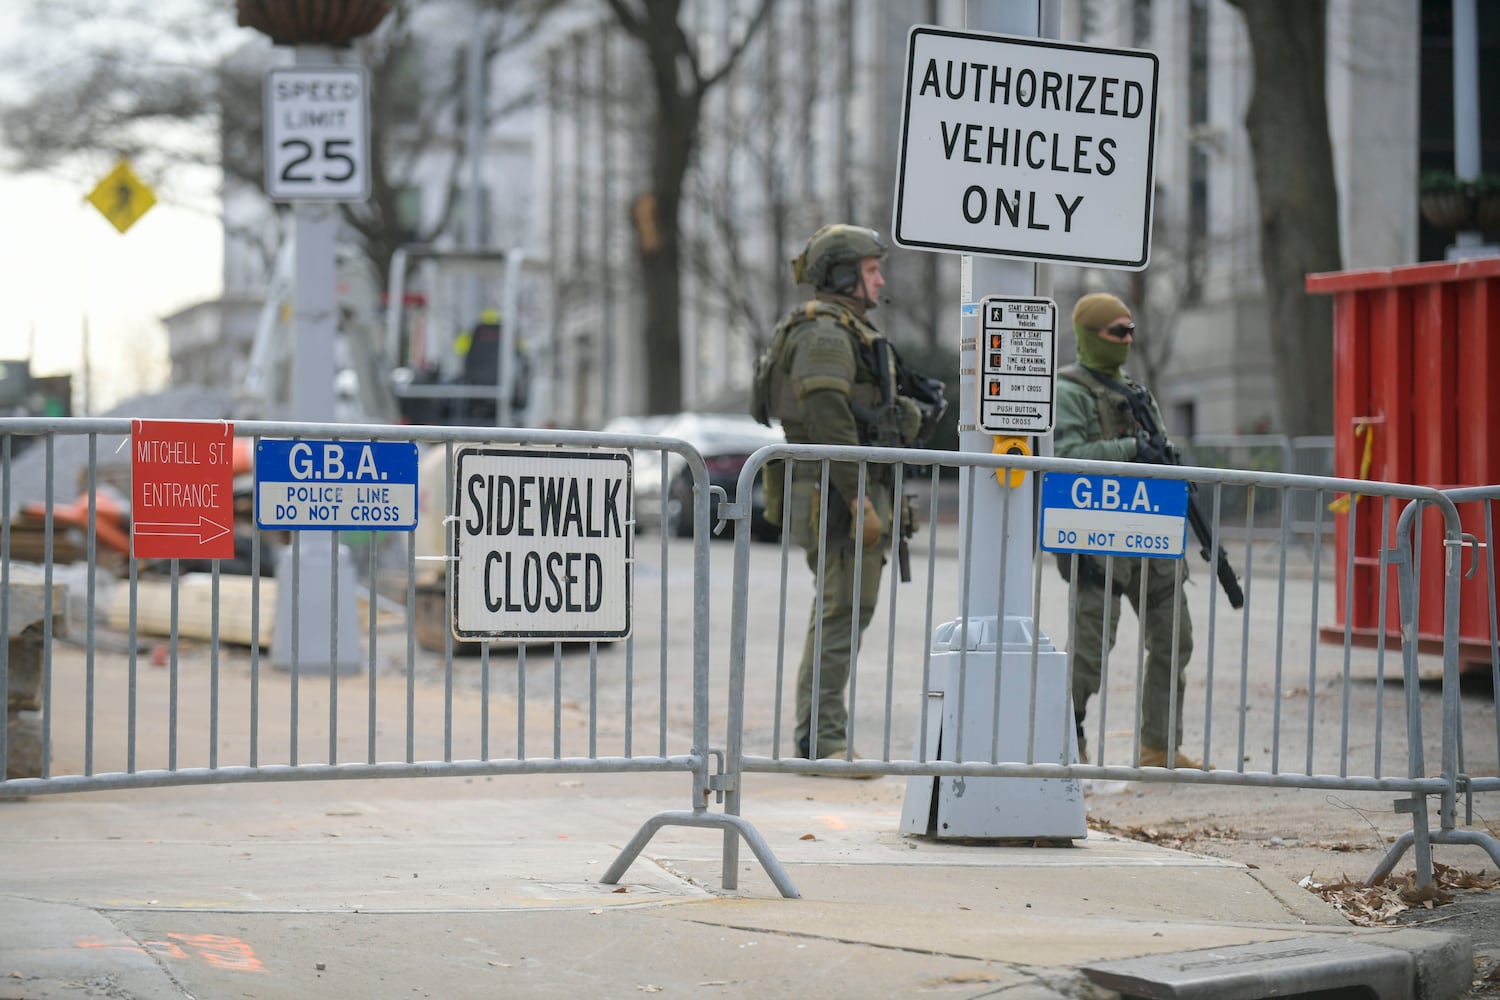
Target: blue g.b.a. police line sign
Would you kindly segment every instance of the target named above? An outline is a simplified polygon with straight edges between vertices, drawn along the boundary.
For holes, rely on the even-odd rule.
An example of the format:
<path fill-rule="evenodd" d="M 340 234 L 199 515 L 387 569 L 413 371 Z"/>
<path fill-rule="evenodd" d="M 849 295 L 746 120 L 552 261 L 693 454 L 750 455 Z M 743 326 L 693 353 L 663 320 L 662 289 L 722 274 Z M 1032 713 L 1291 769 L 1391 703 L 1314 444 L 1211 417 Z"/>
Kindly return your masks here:
<path fill-rule="evenodd" d="M 418 455 L 415 442 L 390 442 L 261 440 L 258 445 L 255 464 L 257 525 L 263 529 L 380 530 L 413 530 L 417 522 Z"/>
<path fill-rule="evenodd" d="M 1047 472 L 1043 475 L 1041 485 L 1040 545 L 1043 550 L 1097 554 L 1181 558 L 1185 549 L 1188 484 L 1184 481 Z"/>

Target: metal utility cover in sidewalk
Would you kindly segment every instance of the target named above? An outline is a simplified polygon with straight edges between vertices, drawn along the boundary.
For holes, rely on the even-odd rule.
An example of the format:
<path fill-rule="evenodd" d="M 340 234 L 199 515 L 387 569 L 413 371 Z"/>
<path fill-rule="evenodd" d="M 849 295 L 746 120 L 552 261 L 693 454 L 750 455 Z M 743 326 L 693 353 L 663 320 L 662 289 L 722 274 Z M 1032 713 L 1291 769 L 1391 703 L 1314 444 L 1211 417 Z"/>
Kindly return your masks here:
<path fill-rule="evenodd" d="M 1157 56 L 1145 51 L 1108 49 L 1030 38 L 917 26 L 910 34 L 893 224 L 894 241 L 907 248 L 1061 262 L 1131 270 L 1143 269 L 1149 261 L 1158 69 Z"/>

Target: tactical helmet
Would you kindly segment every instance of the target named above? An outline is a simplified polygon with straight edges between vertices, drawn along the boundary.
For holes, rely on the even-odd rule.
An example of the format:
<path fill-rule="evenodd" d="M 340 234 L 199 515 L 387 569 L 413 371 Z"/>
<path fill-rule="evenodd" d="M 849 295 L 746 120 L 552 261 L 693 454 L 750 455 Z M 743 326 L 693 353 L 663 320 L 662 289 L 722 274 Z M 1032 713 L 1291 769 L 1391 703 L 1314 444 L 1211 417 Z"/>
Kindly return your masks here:
<path fill-rule="evenodd" d="M 884 258 L 889 250 L 887 244 L 876 230 L 848 224 L 832 224 L 820 228 L 810 239 L 801 254 L 791 261 L 795 283 L 811 285 L 815 289 L 847 295 L 855 291 L 860 281 L 860 261 L 867 257 Z"/>

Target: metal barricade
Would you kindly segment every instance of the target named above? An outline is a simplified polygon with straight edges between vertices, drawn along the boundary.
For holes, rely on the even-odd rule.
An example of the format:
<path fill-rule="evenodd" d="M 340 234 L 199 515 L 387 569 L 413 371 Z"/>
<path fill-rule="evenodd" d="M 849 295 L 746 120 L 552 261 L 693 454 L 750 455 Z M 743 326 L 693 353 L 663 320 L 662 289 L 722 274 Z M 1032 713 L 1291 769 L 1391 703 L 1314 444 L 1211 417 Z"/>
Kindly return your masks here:
<path fill-rule="evenodd" d="M 1337 597 L 1324 558 L 1324 520 L 1295 525 L 1297 509 L 1324 510 L 1338 494 L 1357 493 L 1343 530 L 1365 516 L 1378 518 L 1391 545 L 1380 553 L 1380 586 L 1410 563 L 1409 525 L 1418 509 L 1432 509 L 1453 539 L 1460 534 L 1452 500 L 1437 491 L 1419 487 L 1289 474 L 922 451 L 787 445 L 761 448 L 742 469 L 737 496 L 748 497 L 763 467 L 774 461 L 800 461 L 827 492 L 831 462 L 858 463 L 861 492 L 882 481 L 899 496 L 916 484 L 923 531 L 913 541 L 916 582 L 899 584 L 894 557 L 882 570 L 881 607 L 867 630 L 851 630 L 854 662 L 845 693 L 849 714 L 845 754 L 810 761 L 789 736 L 803 633 L 799 620 L 809 607 L 814 629 L 821 620 L 824 558 L 830 542 L 826 512 L 815 515 L 817 545 L 804 556 L 813 574 L 796 567 L 788 531 L 777 550 L 751 546 L 746 503 L 726 504 L 720 514 L 736 524 L 725 811 L 740 814 L 742 773 L 753 772 L 951 778 L 1104 779 L 1392 793 L 1406 797 L 1417 841 L 1428 837 L 1425 812 L 1409 806 L 1439 795 L 1449 811 L 1460 780 L 1451 761 L 1460 706 L 1444 701 L 1444 726 L 1422 729 L 1424 701 L 1414 648 L 1388 684 L 1384 651 L 1358 649 L 1346 633 L 1340 648 L 1319 644 L 1320 610 Z M 1203 769 L 1142 766 L 1139 733 L 1147 656 L 1144 633 L 1128 615 L 1122 623 L 1106 603 L 1103 621 L 1074 622 L 1080 583 L 1064 583 L 1047 553 L 1034 553 L 1028 631 L 992 638 L 1022 651 L 1019 681 L 961 676 L 956 693 L 961 703 L 969 686 L 994 703 L 995 719 L 1012 696 L 1040 690 L 1039 655 L 1062 649 L 1072 627 L 1118 630 L 1119 642 L 1104 660 L 1100 690 L 1087 707 L 1088 764 L 1070 756 L 1075 721 L 1069 697 L 1052 717 L 1032 703 L 1011 716 L 1025 719 L 1020 751 L 1002 751 L 1000 726 L 967 740 L 961 731 L 934 754 L 925 702 L 932 690 L 931 664 L 935 651 L 978 649 L 965 624 L 985 616 L 1011 627 L 999 607 L 969 607 L 971 577 L 987 569 L 959 559 L 985 525 L 961 533 L 952 512 L 952 486 L 940 476 L 914 477 L 917 466 L 960 470 L 958 492 L 972 510 L 975 478 L 1004 470 L 1023 471 L 1034 498 L 1039 475 L 1049 472 L 1188 480 L 1211 527 L 1213 544 L 1225 546 L 1244 587 L 1244 611 L 1231 611 L 1193 537 L 1175 571 L 1199 585 L 1183 588 L 1200 641 L 1185 665 L 1172 645 L 1173 672 L 1186 665 L 1189 683 L 1180 699 L 1170 683 L 1168 719 L 1185 727 L 1181 753 L 1202 756 Z M 1288 555 L 1298 530 L 1310 531 L 1312 572 L 1288 572 Z M 1220 530 L 1224 508 L 1244 510 L 1246 528 L 1233 543 Z M 854 563 L 884 555 L 856 541 Z M 1402 619 L 1414 621 L 1413 598 L 1403 588 Z M 1126 556 L 1102 559 L 1105 582 Z M 1001 520 L 1008 522 L 1014 490 L 1004 490 Z M 812 691 L 819 690 L 819 655 L 811 656 Z M 792 476 L 787 476 L 782 509 L 792 510 Z M 1418 878 L 1431 881 L 1431 862 L 1423 853 Z M 1491 770 L 1500 748 L 1477 751 Z M 1266 493 L 1275 517 L 1258 513 Z M 761 599 L 780 592 L 780 605 Z"/>
<path fill-rule="evenodd" d="M 665 464 L 669 454 L 679 455 L 695 486 L 689 616 L 668 604 L 683 601 L 664 536 L 657 556 L 659 587 L 637 592 L 637 608 L 657 613 L 654 622 L 635 615 L 633 632 L 621 642 L 455 643 L 445 615 L 454 607 L 452 554 L 418 555 L 415 532 L 332 532 L 332 553 L 355 541 L 363 653 L 350 658 L 340 649 L 339 588 L 351 583 L 342 554 L 332 559 L 327 578 L 292 572 L 292 636 L 300 624 L 303 587 L 327 587 L 334 601 L 329 656 L 321 672 L 302 664 L 295 637 L 289 664 L 269 662 L 273 590 L 299 562 L 302 532 L 289 532 L 276 576 L 263 553 L 263 536 L 243 507 L 237 512 L 248 543 L 243 575 L 228 572 L 218 559 L 196 567 L 175 559 L 142 564 L 118 524 L 100 517 L 116 492 L 129 496 L 131 421 L 115 419 L 0 419 L 0 672 L 0 797 L 241 782 L 560 773 L 686 773 L 691 779 L 690 808 L 652 816 L 644 830 L 670 825 L 710 827 L 747 840 L 775 875 L 780 872 L 755 830 L 741 819 L 707 810 L 716 782 L 709 740 L 708 536 L 710 495 L 704 460 L 684 442 L 652 436 L 533 430 L 238 422 L 233 432 L 252 446 L 269 439 L 412 442 L 442 453 L 443 487 L 425 516 L 443 518 L 453 507 L 454 451 L 461 444 L 639 451 Z M 629 527 L 628 572 L 634 575 L 642 553 Z M 439 637 L 436 650 L 418 650 L 417 635 L 423 628 Z M 690 643 L 679 634 L 690 621 Z"/>
<path fill-rule="evenodd" d="M 1500 772 L 1494 764 L 1500 753 L 1500 641 L 1497 625 L 1496 578 L 1494 563 L 1494 508 L 1500 500 L 1500 486 L 1444 490 L 1451 514 L 1445 509 L 1444 609 L 1441 772 L 1450 787 L 1440 801 L 1438 830 L 1428 831 L 1425 798 L 1414 796 L 1396 807 L 1414 814 L 1414 832 L 1401 835 L 1371 877 L 1372 881 L 1389 873 L 1407 848 L 1415 849 L 1419 874 L 1430 870 L 1431 844 L 1468 845 L 1483 848 L 1500 867 L 1500 843 L 1492 834 L 1457 828 L 1457 798 L 1463 796 L 1466 826 L 1475 822 L 1474 797 L 1479 794 L 1500 792 Z M 1409 539 L 1421 527 L 1414 507 L 1403 512 L 1398 531 L 1406 543 L 1401 571 L 1402 604 L 1415 603 L 1420 564 L 1409 556 L 1420 548 Z M 1465 677 L 1489 684 L 1491 716 L 1466 711 L 1463 698 Z M 1467 659 L 1475 644 L 1461 637 L 1477 633 L 1488 634 L 1488 663 Z M 1414 675 L 1415 643 L 1406 643 L 1403 650 L 1408 678 Z M 1415 612 L 1409 618 L 1403 610 L 1403 634 L 1415 635 Z M 1463 531 L 1465 524 L 1482 527 L 1479 534 Z"/>

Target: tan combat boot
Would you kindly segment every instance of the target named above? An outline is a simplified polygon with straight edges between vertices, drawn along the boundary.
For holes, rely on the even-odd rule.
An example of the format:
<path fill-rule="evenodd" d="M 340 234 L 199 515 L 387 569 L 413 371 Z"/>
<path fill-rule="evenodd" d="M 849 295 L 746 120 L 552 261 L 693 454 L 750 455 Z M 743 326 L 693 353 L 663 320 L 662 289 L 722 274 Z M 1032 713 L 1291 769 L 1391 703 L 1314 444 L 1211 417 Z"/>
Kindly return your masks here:
<path fill-rule="evenodd" d="M 1140 751 L 1140 767 L 1168 767 L 1168 751 L 1164 748 L 1148 746 L 1143 744 Z M 1203 770 L 1205 766 L 1201 762 L 1178 749 L 1174 754 L 1173 769 Z"/>

